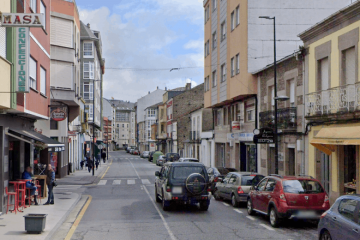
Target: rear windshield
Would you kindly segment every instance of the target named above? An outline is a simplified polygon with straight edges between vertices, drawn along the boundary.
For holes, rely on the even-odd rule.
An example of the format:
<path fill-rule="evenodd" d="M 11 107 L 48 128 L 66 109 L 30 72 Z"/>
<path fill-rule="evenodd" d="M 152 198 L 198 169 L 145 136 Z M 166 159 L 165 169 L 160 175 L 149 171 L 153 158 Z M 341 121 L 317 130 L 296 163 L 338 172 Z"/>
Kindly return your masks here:
<path fill-rule="evenodd" d="M 324 191 L 322 187 L 317 181 L 307 180 L 285 180 L 287 181 L 283 181 L 283 188 L 285 193 L 293 193 L 297 194 L 308 193 L 323 193 Z"/>
<path fill-rule="evenodd" d="M 255 186 L 262 180 L 263 176 L 257 175 L 253 176 L 249 175 L 245 176 L 242 176 L 241 179 L 241 185 L 244 186 Z"/>
<path fill-rule="evenodd" d="M 177 166 L 179 167 L 174 167 L 173 172 L 173 176 L 171 176 L 175 179 L 183 179 L 187 178 L 190 174 L 194 173 L 198 173 L 205 177 L 205 172 L 203 167 L 191 166 L 181 166 L 183 167 Z"/>

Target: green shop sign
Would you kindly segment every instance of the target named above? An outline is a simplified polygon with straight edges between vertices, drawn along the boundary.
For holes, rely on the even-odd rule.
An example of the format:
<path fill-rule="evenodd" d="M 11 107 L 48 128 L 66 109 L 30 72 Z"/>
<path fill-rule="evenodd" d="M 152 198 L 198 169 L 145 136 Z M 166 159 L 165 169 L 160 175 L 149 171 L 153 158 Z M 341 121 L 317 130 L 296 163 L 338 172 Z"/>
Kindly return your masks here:
<path fill-rule="evenodd" d="M 29 92 L 29 65 L 30 47 L 29 28 L 27 27 L 17 27 L 16 30 L 16 60 L 15 64 L 16 72 L 16 92 Z"/>

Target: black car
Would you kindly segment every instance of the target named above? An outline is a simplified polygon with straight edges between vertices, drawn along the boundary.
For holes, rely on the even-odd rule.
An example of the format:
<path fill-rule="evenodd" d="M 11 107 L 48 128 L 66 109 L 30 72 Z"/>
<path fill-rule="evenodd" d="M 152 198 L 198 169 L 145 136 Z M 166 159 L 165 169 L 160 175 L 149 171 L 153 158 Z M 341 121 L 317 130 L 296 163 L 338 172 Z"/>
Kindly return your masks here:
<path fill-rule="evenodd" d="M 177 153 L 167 153 L 165 156 L 166 162 L 174 162 L 179 160 L 180 159 L 180 155 Z"/>
<path fill-rule="evenodd" d="M 205 167 L 202 163 L 188 162 L 166 162 L 160 171 L 156 171 L 155 174 L 156 178 L 155 183 L 155 198 L 157 202 L 162 202 L 163 211 L 168 211 L 172 204 L 200 204 L 200 210 L 207 211 L 210 204 L 209 183 L 209 178 Z"/>
<path fill-rule="evenodd" d="M 149 154 L 148 160 L 151 162 L 153 159 L 153 155 L 155 152 L 156 151 L 151 151 Z"/>
<path fill-rule="evenodd" d="M 219 167 L 218 168 L 214 167 L 210 167 L 207 169 L 207 173 L 208 173 L 210 179 L 211 185 L 210 190 L 211 188 L 211 193 L 214 195 L 216 189 L 215 188 L 216 183 L 221 181 L 229 172 L 237 172 L 239 171 L 233 168 L 229 168 Z"/>

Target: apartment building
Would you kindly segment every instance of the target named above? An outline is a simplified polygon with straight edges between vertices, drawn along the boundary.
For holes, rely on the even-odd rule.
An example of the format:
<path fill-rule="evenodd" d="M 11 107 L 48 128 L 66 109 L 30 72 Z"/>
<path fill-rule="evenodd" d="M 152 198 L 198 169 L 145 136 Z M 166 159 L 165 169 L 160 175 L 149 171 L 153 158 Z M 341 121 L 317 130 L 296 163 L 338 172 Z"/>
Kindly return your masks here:
<path fill-rule="evenodd" d="M 216 166 L 234 167 L 242 171 L 259 171 L 258 147 L 253 144 L 253 131 L 256 126 L 255 117 L 258 113 L 257 104 L 258 82 L 254 74 L 260 69 L 273 62 L 273 21 L 258 18 L 262 16 L 276 17 L 277 55 L 277 60 L 281 59 L 297 50 L 302 43 L 296 35 L 309 26 L 319 21 L 332 12 L 345 6 L 349 2 L 338 0 L 301 1 L 291 0 L 260 1 L 237 0 L 203 0 L 205 25 L 204 44 L 204 83 L 205 87 L 204 100 L 205 108 L 214 108 L 214 148 L 208 152 L 215 152 L 215 162 Z M 332 7 L 324 9 L 324 5 Z M 309 6 L 305 11 L 304 6 Z"/>
<path fill-rule="evenodd" d="M 145 112 L 144 124 L 145 128 L 145 143 L 146 145 L 145 150 L 150 151 L 155 151 L 156 149 L 156 136 L 157 128 L 153 128 L 157 125 L 159 117 L 158 107 L 163 104 L 162 101 L 158 103 L 148 107 L 144 110 Z"/>
<path fill-rule="evenodd" d="M 110 151 L 114 150 L 115 148 L 114 142 L 115 140 L 115 128 L 114 130 L 115 122 L 115 111 L 116 111 L 113 103 L 109 100 L 105 98 L 103 98 L 102 107 L 103 112 L 104 130 L 103 129 L 104 140 L 108 143 L 108 147 Z"/>

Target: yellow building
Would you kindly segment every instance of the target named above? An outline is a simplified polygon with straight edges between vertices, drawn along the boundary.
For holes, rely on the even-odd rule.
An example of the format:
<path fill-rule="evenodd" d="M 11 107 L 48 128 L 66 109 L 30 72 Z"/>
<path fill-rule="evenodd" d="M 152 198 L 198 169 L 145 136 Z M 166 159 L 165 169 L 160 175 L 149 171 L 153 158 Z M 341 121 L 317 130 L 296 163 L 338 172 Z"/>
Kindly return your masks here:
<path fill-rule="evenodd" d="M 307 51 L 305 62 L 305 101 L 306 105 L 305 112 L 307 123 L 307 138 L 305 150 L 308 174 L 320 180 L 329 194 L 331 203 L 342 194 L 360 193 L 360 186 L 358 182 L 360 171 L 359 149 L 360 141 L 360 114 L 359 52 L 360 2 L 357 2 L 335 13 L 299 35 L 302 40 Z"/>

